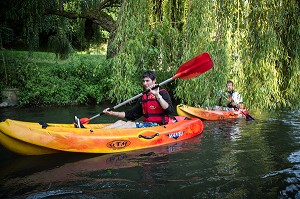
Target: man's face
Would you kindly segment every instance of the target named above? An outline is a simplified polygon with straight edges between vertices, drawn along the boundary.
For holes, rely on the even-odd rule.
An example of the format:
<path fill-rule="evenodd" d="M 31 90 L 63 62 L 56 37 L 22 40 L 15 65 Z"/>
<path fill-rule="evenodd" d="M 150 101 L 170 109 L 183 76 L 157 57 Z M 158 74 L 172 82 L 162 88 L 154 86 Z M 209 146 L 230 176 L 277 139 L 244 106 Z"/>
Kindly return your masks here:
<path fill-rule="evenodd" d="M 232 83 L 228 83 L 227 86 L 228 91 L 232 91 L 233 89 L 233 84 Z"/>
<path fill-rule="evenodd" d="M 151 78 L 147 77 L 146 77 L 142 79 L 142 83 L 145 89 L 148 89 L 149 86 L 151 86 L 156 83 L 156 80 L 151 80 Z"/>

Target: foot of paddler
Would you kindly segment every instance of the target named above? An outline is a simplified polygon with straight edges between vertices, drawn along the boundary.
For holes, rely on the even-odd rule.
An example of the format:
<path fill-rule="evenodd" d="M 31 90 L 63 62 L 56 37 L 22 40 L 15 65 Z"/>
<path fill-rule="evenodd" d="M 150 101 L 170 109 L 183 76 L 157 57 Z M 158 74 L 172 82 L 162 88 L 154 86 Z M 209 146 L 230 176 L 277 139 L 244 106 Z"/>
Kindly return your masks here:
<path fill-rule="evenodd" d="M 74 116 L 74 127 L 77 128 L 85 128 L 83 125 L 80 121 L 80 119 L 76 116 Z"/>

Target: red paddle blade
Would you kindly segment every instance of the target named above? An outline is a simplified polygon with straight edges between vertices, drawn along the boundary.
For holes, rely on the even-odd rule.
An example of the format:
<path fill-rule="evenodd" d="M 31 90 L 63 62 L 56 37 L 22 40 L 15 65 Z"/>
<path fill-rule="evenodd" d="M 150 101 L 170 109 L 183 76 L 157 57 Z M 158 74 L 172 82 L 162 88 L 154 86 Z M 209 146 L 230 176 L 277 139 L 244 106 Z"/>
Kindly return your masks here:
<path fill-rule="evenodd" d="M 173 79 L 177 78 L 181 78 L 182 79 L 187 80 L 200 75 L 201 74 L 211 69 L 213 66 L 214 65 L 212 60 L 210 56 L 207 52 L 205 52 L 201 54 L 186 62 L 179 67 L 177 71 L 175 77 L 174 75 Z"/>
<path fill-rule="evenodd" d="M 90 122 L 90 119 L 88 118 L 81 118 L 80 121 L 82 124 L 86 124 Z"/>

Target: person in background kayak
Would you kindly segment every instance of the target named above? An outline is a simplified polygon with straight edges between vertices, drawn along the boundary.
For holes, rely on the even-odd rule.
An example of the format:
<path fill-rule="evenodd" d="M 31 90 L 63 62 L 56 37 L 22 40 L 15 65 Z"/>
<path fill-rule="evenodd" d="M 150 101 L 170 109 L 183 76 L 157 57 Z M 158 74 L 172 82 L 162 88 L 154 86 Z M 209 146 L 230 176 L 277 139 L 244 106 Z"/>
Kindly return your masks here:
<path fill-rule="evenodd" d="M 156 84 L 156 74 L 152 71 L 147 71 L 141 76 L 143 87 L 147 90 L 151 90 L 147 94 L 143 94 L 141 98 L 140 98 L 135 106 L 131 109 L 125 112 L 109 111 L 109 108 L 105 109 L 103 113 L 121 118 L 125 118 L 131 121 L 127 121 L 120 120 L 108 126 L 103 128 L 119 128 L 117 127 L 126 128 L 135 128 L 148 127 L 167 124 L 172 122 L 172 120 L 169 116 L 173 111 L 173 107 L 172 103 L 171 98 L 168 92 L 164 89 L 155 88 Z M 132 122 L 138 119 L 143 116 L 144 117 L 143 122 Z"/>
<path fill-rule="evenodd" d="M 229 80 L 228 82 L 227 80 L 227 86 L 226 97 L 227 101 L 226 102 L 226 106 L 229 108 L 233 108 L 244 109 L 244 107 L 241 95 L 236 91 L 234 90 L 234 86 L 233 82 Z M 221 106 L 222 96 L 220 99 L 219 105 Z"/>

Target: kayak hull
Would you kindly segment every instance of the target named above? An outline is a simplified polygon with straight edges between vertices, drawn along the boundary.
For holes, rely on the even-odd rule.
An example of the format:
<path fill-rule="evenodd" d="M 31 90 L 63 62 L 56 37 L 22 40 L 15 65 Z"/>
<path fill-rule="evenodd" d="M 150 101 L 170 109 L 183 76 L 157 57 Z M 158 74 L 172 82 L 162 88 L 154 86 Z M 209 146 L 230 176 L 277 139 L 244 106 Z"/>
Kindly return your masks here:
<path fill-rule="evenodd" d="M 231 119 L 242 118 L 246 118 L 245 114 L 249 114 L 249 112 L 247 109 L 237 110 L 208 110 L 203 108 L 193 107 L 187 105 L 179 104 L 181 105 L 177 105 L 176 110 L 177 110 L 177 114 L 181 116 L 192 117 L 196 117 L 205 120 L 220 120 Z"/>
<path fill-rule="evenodd" d="M 13 152 L 24 155 L 38 155 L 62 152 L 96 153 L 115 153 L 153 147 L 180 141 L 196 136 L 202 133 L 204 127 L 202 121 L 196 118 L 188 119 L 176 123 L 160 126 L 145 128 L 117 129 L 101 129 L 105 126 L 110 124 L 88 124 L 84 126 L 87 128 L 74 128 L 73 124 L 49 124 L 45 129 L 38 123 L 20 121 L 8 119 L 0 123 L 0 142 L 4 147 Z"/>

